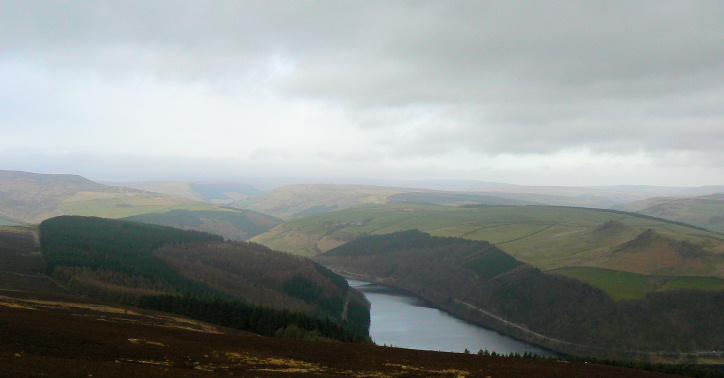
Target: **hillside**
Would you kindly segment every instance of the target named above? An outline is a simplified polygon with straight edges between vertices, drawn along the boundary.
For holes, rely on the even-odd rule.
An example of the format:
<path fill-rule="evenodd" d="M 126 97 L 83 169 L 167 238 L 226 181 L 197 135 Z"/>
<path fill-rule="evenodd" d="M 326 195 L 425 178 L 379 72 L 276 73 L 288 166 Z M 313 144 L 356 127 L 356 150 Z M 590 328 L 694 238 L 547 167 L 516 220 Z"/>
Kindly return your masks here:
<path fill-rule="evenodd" d="M 190 377 L 227 377 L 231 375 L 244 377 L 373 376 L 400 377 L 541 377 L 674 377 L 653 372 L 580 362 L 567 362 L 423 351 L 347 343 L 314 342 L 252 335 L 165 313 L 126 307 L 119 307 L 61 295 L 0 290 L 0 362 L 4 376 L 82 377 Z"/>
<path fill-rule="evenodd" d="M 504 187 L 511 191 L 446 191 L 427 189 L 417 189 L 409 187 L 393 187 L 350 185 L 307 184 L 284 186 L 262 194 L 251 196 L 230 205 L 234 207 L 254 210 L 279 217 L 287 220 L 312 215 L 362 206 L 390 204 L 420 204 L 454 206 L 477 205 L 494 206 L 541 205 L 554 205 L 596 207 L 609 207 L 647 197 L 642 194 L 619 193 L 583 188 L 565 188 L 523 187 L 499 185 L 493 187 L 500 189 Z"/>
<path fill-rule="evenodd" d="M 402 192 L 398 189 L 364 186 L 317 184 L 306 184 L 302 185 L 290 185 L 275 189 L 263 194 L 252 196 L 232 204 L 233 207 L 253 210 L 268 214 L 284 219 L 289 219 L 328 212 L 334 210 L 343 209 L 373 204 L 382 204 L 387 202 L 387 197 Z"/>
<path fill-rule="evenodd" d="M 245 210 L 226 208 L 211 203 L 141 190 L 122 187 L 103 185 L 75 175 L 54 175 L 12 171 L 0 171 L 0 224 L 34 224 L 55 216 L 64 215 L 77 215 L 116 218 L 132 217 L 138 221 L 198 230 L 219 234 L 231 240 L 245 240 L 269 229 L 281 221 L 276 218 Z"/>
<path fill-rule="evenodd" d="M 416 230 L 360 238 L 316 256 L 314 260 L 352 276 L 389 285 L 412 292 L 463 318 L 548 348 L 566 353 L 624 358 L 647 355 L 652 358 L 660 352 L 718 350 L 724 345 L 724 334 L 718 331 L 724 328 L 724 290 L 697 290 L 654 292 L 638 299 L 616 302 L 601 290 L 556 274 L 548 274 L 522 263 L 489 243 L 449 237 L 434 237 Z"/>
<path fill-rule="evenodd" d="M 283 222 L 280 219 L 264 214 L 249 210 L 244 210 L 221 207 L 207 210 L 186 210 L 180 209 L 157 213 L 148 213 L 124 218 L 122 219 L 139 222 L 214 233 L 221 235 L 226 239 L 240 241 L 247 240 L 264 232 Z"/>
<path fill-rule="evenodd" d="M 31 227 L 0 227 L 0 322 L 0 362 L 4 375 L 17 376 L 200 376 L 286 376 L 349 376 L 352 371 L 358 376 L 483 376 L 597 377 L 617 376 L 646 377 L 663 376 L 644 371 L 579 362 L 564 362 L 518 358 L 419 351 L 360 344 L 301 341 L 285 338 L 263 337 L 168 313 L 111 304 L 70 295 L 42 273 L 44 264 L 37 243 L 37 230 Z M 682 373 L 694 371 L 689 367 L 653 365 L 649 367 Z M 631 366 L 646 366 L 642 362 Z"/>
<path fill-rule="evenodd" d="M 76 175 L 61 175 L 41 174 L 13 171 L 0 171 L 0 218 L 20 223 L 38 223 L 45 219 L 60 215 L 83 215 L 116 218 L 172 209 L 208 209 L 216 205 L 166 195 L 128 188 L 102 185 Z"/>
<path fill-rule="evenodd" d="M 314 256 L 366 235 L 379 235 L 414 229 L 427 232 L 434 236 L 457 237 L 479 241 L 489 241 L 519 260 L 544 271 L 555 270 L 562 273 L 568 268 L 593 268 L 620 271 L 641 275 L 641 286 L 633 291 L 642 295 L 654 290 L 673 288 L 678 286 L 645 283 L 657 276 L 678 277 L 691 277 L 683 287 L 703 285 L 712 286 L 704 278 L 715 278 L 715 287 L 724 277 L 724 236 L 674 222 L 631 213 L 596 209 L 538 206 L 522 206 L 458 208 L 443 206 L 417 205 L 385 205 L 350 209 L 288 221 L 253 239 L 274 249 L 307 256 Z M 610 287 L 599 280 L 595 286 L 605 290 Z M 640 237 L 644 234 L 652 234 L 652 238 Z"/>
<path fill-rule="evenodd" d="M 630 203 L 623 206 L 624 210 L 681 222 L 687 223 L 712 230 L 718 232 L 724 233 L 724 193 L 719 193 L 704 196 L 680 198 L 672 197 L 658 197 Z"/>
<path fill-rule="evenodd" d="M 40 244 L 45 264 L 45 273 L 72 290 L 98 299 L 154 309 L 175 312 L 223 325 L 269 335 L 300 329 L 303 334 L 342 340 L 366 340 L 369 323 L 369 311 L 362 295 L 348 286 L 345 280 L 309 260 L 273 251 L 259 245 L 240 242 L 225 242 L 215 235 L 166 227 L 92 217 L 63 216 L 49 219 L 40 224 Z"/>
<path fill-rule="evenodd" d="M 565 362 L 410 350 L 362 344 L 318 342 L 259 336 L 168 313 L 98 302 L 92 299 L 73 296 L 42 274 L 43 264 L 36 242 L 36 230 L 28 227 L 0 227 L 0 293 L 0 365 L 4 376 L 93 376 L 116 377 L 141 376 L 194 376 L 205 377 L 228 376 L 350 376 L 352 371 L 357 376 L 471 376 L 605 377 L 663 377 L 661 374 L 582 362 Z M 692 370 L 682 367 L 671 367 L 668 371 L 683 372 Z M 17 256 L 25 256 L 31 260 L 21 260 Z"/>
<path fill-rule="evenodd" d="M 702 273 L 719 276 L 724 273 L 719 265 L 724 249 L 724 236 L 686 225 L 636 214 L 617 211 L 583 208 L 540 206 L 520 206 L 454 207 L 410 204 L 370 206 L 332 212 L 288 221 L 253 239 L 274 249 L 309 256 L 323 252 L 364 235 L 376 235 L 412 229 L 428 232 L 434 236 L 460 237 L 473 240 L 482 240 L 491 242 L 520 260 L 545 270 L 595 263 L 603 258 L 615 257 L 613 251 L 617 246 L 635 238 L 644 231 L 651 229 L 673 240 L 684 241 L 700 245 L 714 267 L 708 270 L 702 267 Z"/>
<path fill-rule="evenodd" d="M 131 182 L 111 183 L 115 186 L 120 186 L 176 196 L 185 198 L 210 202 L 223 205 L 227 205 L 253 195 L 262 194 L 262 191 L 250 185 L 237 183 L 225 182 L 187 182 L 165 181 L 149 181 L 145 182 Z"/>

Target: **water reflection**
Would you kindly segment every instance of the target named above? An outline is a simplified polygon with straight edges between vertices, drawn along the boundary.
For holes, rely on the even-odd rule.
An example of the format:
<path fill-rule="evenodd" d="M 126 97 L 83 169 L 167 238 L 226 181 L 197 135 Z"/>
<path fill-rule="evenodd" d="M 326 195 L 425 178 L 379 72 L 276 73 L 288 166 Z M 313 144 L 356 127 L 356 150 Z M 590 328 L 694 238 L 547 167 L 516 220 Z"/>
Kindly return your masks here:
<path fill-rule="evenodd" d="M 348 280 L 349 284 L 363 292 L 372 305 L 370 335 L 378 345 L 387 345 L 415 349 L 462 352 L 466 349 L 474 353 L 481 349 L 503 354 L 528 352 L 543 355 L 550 355 L 547 351 L 475 325 L 456 318 L 445 312 L 436 308 L 430 303 L 419 298 L 402 292 L 393 288 L 362 281 Z"/>

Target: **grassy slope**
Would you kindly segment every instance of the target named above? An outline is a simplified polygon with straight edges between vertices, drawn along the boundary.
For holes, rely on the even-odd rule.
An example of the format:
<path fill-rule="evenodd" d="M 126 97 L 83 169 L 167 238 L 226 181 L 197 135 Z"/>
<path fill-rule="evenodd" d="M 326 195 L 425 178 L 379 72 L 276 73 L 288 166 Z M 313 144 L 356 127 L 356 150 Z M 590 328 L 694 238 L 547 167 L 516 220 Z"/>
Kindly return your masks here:
<path fill-rule="evenodd" d="M 190 210 L 180 209 L 158 213 L 149 213 L 128 217 L 123 219 L 134 221 L 168 226 L 186 229 L 192 229 L 219 234 L 230 240 L 246 240 L 262 233 L 281 223 L 280 219 L 264 214 L 249 210 L 234 209 L 224 207 L 207 210 Z"/>
<path fill-rule="evenodd" d="M 626 300 L 642 298 L 647 294 L 656 291 L 697 289 L 714 290 L 724 290 L 724 280 L 719 278 L 705 277 L 672 276 L 652 275 L 643 275 L 614 270 L 597 268 L 578 267 L 576 268 L 565 268 L 554 270 L 549 272 L 563 275 L 584 282 L 602 289 L 615 300 Z"/>
<path fill-rule="evenodd" d="M 266 193 L 250 197 L 235 203 L 233 207 L 246 208 L 262 212 L 286 219 L 291 219 L 338 210 L 368 205 L 395 204 L 428 204 L 453 206 L 483 204 L 488 205 L 522 205 L 541 204 L 534 202 L 468 192 L 454 192 L 369 186 L 350 185 L 308 184 L 306 185 L 292 185 L 281 187 Z"/>
<path fill-rule="evenodd" d="M 76 175 L 51 175 L 12 171 L 0 171 L 0 218 L 19 223 L 38 223 L 45 219 L 60 215 L 75 215 L 98 216 L 110 218 L 118 218 L 152 212 L 169 211 L 175 209 L 184 209 L 195 210 L 215 208 L 213 204 L 134 189 L 102 185 Z"/>
<path fill-rule="evenodd" d="M 253 239 L 272 248 L 308 256 L 312 256 L 365 234 L 382 234 L 416 228 L 436 236 L 448 236 L 490 241 L 520 260 L 545 270 L 573 267 L 590 267 L 623 270 L 639 274 L 702 276 L 724 277 L 724 236 L 674 223 L 631 214 L 593 209 L 537 206 L 462 208 L 420 205 L 388 205 L 363 207 L 308 217 L 287 222 Z M 656 241 L 670 247 L 668 259 L 660 264 L 651 264 L 659 258 L 653 244 L 616 251 L 617 247 L 636 238 L 647 229 L 653 229 L 659 237 Z M 702 248 L 703 255 L 685 258 L 670 254 L 676 252 L 675 246 L 682 241 L 687 241 Z"/>
<path fill-rule="evenodd" d="M 120 218 L 135 217 L 140 221 L 216 233 L 233 240 L 244 240 L 254 236 L 278 224 L 280 220 L 266 215 L 244 210 L 224 208 L 212 203 L 124 187 L 102 185 L 76 175 L 50 175 L 11 171 L 0 171 L 0 225 L 23 223 L 38 223 L 46 219 L 60 215 L 94 216 L 108 218 Z M 180 191 L 179 185 L 169 183 L 172 190 Z M 188 218 L 194 218 L 191 225 Z"/>
<path fill-rule="evenodd" d="M 282 218 L 287 219 L 335 210 L 373 204 L 381 204 L 386 203 L 389 196 L 402 192 L 401 190 L 376 187 L 344 185 L 312 184 L 310 185 L 292 185 L 281 187 L 266 193 L 250 197 L 235 203 L 231 206 L 254 210 Z"/>
<path fill-rule="evenodd" d="M 630 211 L 635 211 L 639 213 L 683 222 L 710 229 L 719 232 L 724 232 L 724 194 L 713 194 L 713 195 L 685 198 L 669 198 L 661 197 L 643 201 L 638 201 L 627 205 L 623 208 Z"/>
<path fill-rule="evenodd" d="M 218 204 L 226 205 L 243 199 L 249 196 L 262 193 L 262 191 L 251 186 L 244 184 L 220 182 L 185 182 L 163 181 L 150 181 L 146 182 L 130 182 L 118 183 L 118 185 L 148 191 L 197 200 L 201 200 Z"/>

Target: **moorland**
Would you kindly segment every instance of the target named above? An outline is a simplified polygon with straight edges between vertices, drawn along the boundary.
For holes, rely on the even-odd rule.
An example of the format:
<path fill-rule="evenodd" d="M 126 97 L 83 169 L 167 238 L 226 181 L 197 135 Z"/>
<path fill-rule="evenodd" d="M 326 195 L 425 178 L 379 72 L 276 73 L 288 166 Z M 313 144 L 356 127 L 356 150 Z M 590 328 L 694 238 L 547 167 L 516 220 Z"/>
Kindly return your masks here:
<path fill-rule="evenodd" d="M 272 336 L 270 343 L 279 347 L 291 338 L 307 340 L 333 355 L 338 347 L 325 348 L 331 340 L 358 341 L 348 350 L 371 359 L 372 371 L 425 376 L 434 371 L 444 376 L 467 363 L 443 354 L 424 358 L 454 361 L 451 365 L 427 365 L 407 360 L 400 366 L 379 367 L 378 356 L 394 359 L 399 349 L 365 346 L 369 312 L 360 293 L 348 287 L 341 277 L 328 269 L 411 291 L 458 316 L 533 343 L 569 354 L 705 364 L 721 363 L 721 315 L 724 311 L 724 237 L 715 227 L 724 213 L 712 188 L 680 189 L 684 195 L 672 196 L 673 188 L 527 188 L 491 185 L 477 192 L 349 185 L 293 185 L 263 192 L 249 186 L 225 183 L 144 183 L 136 187 L 103 185 L 75 175 L 47 175 L 0 170 L 0 282 L 7 300 L 3 311 L 30 311 L 40 317 L 85 316 L 89 306 L 33 304 L 37 301 L 65 303 L 83 302 L 110 308 L 118 322 L 134 322 L 140 318 L 123 319 L 128 312 L 198 324 L 190 327 L 245 338 L 248 334 Z M 43 327 L 17 323 L 22 329 L 6 342 L 6 351 L 21 345 L 36 352 L 4 354 L 5 362 L 33 371 L 33 361 L 68 366 L 109 362 L 82 348 L 83 343 L 96 343 L 106 330 L 82 340 L 74 353 L 49 352 L 62 343 L 40 344 L 39 332 L 29 344 L 18 341 Z M 545 361 L 482 360 L 463 372 L 468 375 L 490 370 L 490 363 L 531 368 L 528 373 L 555 377 Z M 341 372 L 344 366 L 323 362 L 319 371 L 285 360 L 275 367 L 257 366 L 270 374 Z M 229 353 L 215 371 L 254 371 L 256 365 Z M 183 365 L 152 359 L 155 373 Z M 155 340 L 131 345 L 148 353 Z M 204 365 L 198 358 L 181 369 Z M 165 348 L 166 355 L 191 352 Z M 154 338 L 167 337 L 157 328 Z M 18 354 L 33 358 L 13 360 Z M 152 328 L 159 324 L 138 322 Z"/>

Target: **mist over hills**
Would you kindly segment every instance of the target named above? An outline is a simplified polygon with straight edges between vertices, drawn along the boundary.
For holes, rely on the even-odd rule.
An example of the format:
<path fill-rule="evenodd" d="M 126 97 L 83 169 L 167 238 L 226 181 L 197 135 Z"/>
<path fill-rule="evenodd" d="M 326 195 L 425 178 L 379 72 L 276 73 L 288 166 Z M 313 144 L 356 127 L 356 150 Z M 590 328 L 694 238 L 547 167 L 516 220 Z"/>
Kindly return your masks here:
<path fill-rule="evenodd" d="M 136 189 L 103 185 L 76 175 L 54 174 L 40 174 L 16 171 L 0 171 L 0 218 L 19 223 L 37 223 L 52 216 L 73 214 L 80 215 L 97 215 L 95 214 L 82 214 L 105 210 L 108 217 L 119 217 L 146 212 L 156 209 L 179 207 L 205 207 L 206 205 L 201 202 Z"/>
<path fill-rule="evenodd" d="M 0 171 L 0 224 L 33 224 L 60 215 L 82 215 L 109 218 L 132 218 L 137 221 L 204 231 L 215 233 L 233 240 L 245 240 L 265 231 L 279 223 L 279 219 L 249 210 L 226 208 L 214 203 L 167 194 L 126 187 L 104 185 L 76 175 L 41 174 L 16 171 Z M 229 186 L 197 186 L 213 197 L 214 189 L 221 190 L 229 189 Z"/>
<path fill-rule="evenodd" d="M 718 193 L 692 197 L 656 197 L 625 204 L 622 208 L 627 211 L 632 211 L 644 214 L 678 221 L 702 227 L 719 232 L 724 232 L 724 193 Z"/>
<path fill-rule="evenodd" d="M 265 192 L 251 185 L 247 184 L 228 182 L 191 182 L 169 181 L 147 181 L 145 182 L 108 182 L 109 185 L 121 186 L 182 197 L 185 198 L 205 201 L 225 205 L 241 200 L 249 196 L 260 194 Z"/>

